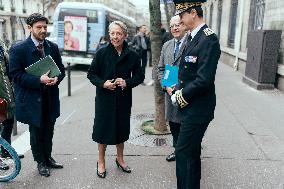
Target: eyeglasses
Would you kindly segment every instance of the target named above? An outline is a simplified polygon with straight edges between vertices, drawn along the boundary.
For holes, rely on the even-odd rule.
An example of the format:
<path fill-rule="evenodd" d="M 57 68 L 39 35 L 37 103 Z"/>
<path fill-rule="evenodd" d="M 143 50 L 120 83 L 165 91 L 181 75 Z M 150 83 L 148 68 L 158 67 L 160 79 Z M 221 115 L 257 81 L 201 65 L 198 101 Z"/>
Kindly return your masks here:
<path fill-rule="evenodd" d="M 109 32 L 110 37 L 116 37 L 114 36 L 122 37 L 123 35 L 123 33 L 117 32 Z"/>
<path fill-rule="evenodd" d="M 180 24 L 172 24 L 171 26 L 170 24 L 170 29 L 172 29 L 176 27 L 177 28 L 178 28 L 182 25 Z"/>

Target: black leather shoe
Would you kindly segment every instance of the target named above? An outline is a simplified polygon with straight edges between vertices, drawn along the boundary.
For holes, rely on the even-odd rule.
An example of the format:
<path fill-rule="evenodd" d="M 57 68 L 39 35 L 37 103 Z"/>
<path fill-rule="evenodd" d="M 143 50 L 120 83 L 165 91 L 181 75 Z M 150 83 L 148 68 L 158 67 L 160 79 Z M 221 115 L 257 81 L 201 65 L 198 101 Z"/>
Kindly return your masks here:
<path fill-rule="evenodd" d="M 127 173 L 131 173 L 131 168 L 129 166 L 123 167 L 119 164 L 118 160 L 116 158 L 116 164 L 119 169 L 120 167 L 122 171 Z"/>
<path fill-rule="evenodd" d="M 0 159 L 0 170 L 8 170 L 9 168 L 9 167 L 5 162 Z"/>
<path fill-rule="evenodd" d="M 62 169 L 63 167 L 63 165 L 59 163 L 58 163 L 51 157 L 49 158 L 48 158 L 47 162 L 47 166 L 51 168 L 58 169 Z"/>
<path fill-rule="evenodd" d="M 11 158 L 11 155 L 5 150 L 3 150 L 1 154 L 1 157 L 6 158 Z M 24 155 L 22 154 L 18 154 L 18 156 L 20 159 L 24 158 Z"/>
<path fill-rule="evenodd" d="M 38 163 L 37 167 L 38 169 L 39 174 L 43 176 L 48 177 L 50 176 L 50 171 L 46 165 L 45 163 Z"/>
<path fill-rule="evenodd" d="M 173 153 L 169 155 L 166 157 L 166 159 L 168 162 L 175 161 L 175 153 Z"/>
<path fill-rule="evenodd" d="M 99 172 L 98 167 L 98 161 L 97 163 L 97 174 L 99 178 L 105 178 L 106 176 L 106 170 L 103 172 Z"/>

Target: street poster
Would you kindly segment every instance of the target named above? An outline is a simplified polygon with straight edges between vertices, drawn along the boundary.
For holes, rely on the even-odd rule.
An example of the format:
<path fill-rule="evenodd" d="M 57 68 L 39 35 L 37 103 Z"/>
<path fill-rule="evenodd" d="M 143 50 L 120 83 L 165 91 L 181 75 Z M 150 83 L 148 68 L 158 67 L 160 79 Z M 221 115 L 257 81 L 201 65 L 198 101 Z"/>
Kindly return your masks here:
<path fill-rule="evenodd" d="M 86 51 L 87 49 L 87 17 L 77 16 L 65 16 L 64 19 L 64 50 L 75 51 Z"/>

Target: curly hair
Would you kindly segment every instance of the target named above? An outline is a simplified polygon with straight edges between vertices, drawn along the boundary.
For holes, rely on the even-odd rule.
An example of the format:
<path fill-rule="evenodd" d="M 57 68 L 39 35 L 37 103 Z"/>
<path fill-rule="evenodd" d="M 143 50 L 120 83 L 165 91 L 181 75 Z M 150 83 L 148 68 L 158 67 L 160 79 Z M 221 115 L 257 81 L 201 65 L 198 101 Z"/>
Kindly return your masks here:
<path fill-rule="evenodd" d="M 33 26 L 34 23 L 41 21 L 45 21 L 47 25 L 49 23 L 48 19 L 39 13 L 34 13 L 32 14 L 28 17 L 26 21 L 27 25 Z"/>

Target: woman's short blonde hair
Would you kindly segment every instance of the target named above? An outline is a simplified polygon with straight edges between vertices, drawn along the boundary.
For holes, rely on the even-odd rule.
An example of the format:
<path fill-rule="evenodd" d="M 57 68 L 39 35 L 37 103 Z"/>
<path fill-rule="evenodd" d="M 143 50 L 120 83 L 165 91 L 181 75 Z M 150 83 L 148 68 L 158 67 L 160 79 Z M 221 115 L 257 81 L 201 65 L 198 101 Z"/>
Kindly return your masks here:
<path fill-rule="evenodd" d="M 111 27 L 115 25 L 117 25 L 122 29 L 124 34 L 127 36 L 128 34 L 128 30 L 126 24 L 125 24 L 121 21 L 114 21 L 110 23 L 108 29 L 109 27 L 109 31 Z"/>

